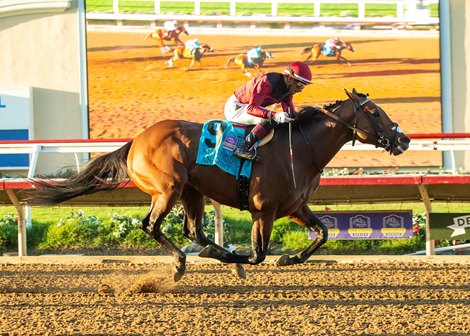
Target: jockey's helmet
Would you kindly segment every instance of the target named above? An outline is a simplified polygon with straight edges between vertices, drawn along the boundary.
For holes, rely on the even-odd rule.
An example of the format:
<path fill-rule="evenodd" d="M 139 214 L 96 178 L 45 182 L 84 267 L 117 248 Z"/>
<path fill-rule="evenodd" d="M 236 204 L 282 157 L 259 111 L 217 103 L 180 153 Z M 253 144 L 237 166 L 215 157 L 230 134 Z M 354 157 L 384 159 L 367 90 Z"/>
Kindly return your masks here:
<path fill-rule="evenodd" d="M 304 84 L 311 84 L 312 82 L 312 75 L 311 71 L 309 67 L 306 63 L 302 62 L 293 62 L 284 70 L 284 74 L 293 78 L 299 81 Z"/>
<path fill-rule="evenodd" d="M 260 46 L 258 46 L 257 48 L 256 46 L 256 50 L 257 52 L 261 52 L 262 51 L 262 47 Z"/>

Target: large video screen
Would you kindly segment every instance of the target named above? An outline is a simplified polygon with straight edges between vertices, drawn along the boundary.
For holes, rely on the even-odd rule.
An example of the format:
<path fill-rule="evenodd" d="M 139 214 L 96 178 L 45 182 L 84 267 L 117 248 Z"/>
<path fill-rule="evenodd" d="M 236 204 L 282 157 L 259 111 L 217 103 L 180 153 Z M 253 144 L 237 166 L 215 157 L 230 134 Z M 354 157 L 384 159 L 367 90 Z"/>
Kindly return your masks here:
<path fill-rule="evenodd" d="M 352 44 L 354 51 L 343 50 L 342 55 L 351 63 L 323 55 L 316 60 L 307 60 L 313 74 L 313 83 L 294 97 L 294 102 L 299 108 L 304 105 L 323 105 L 347 98 L 344 89 L 367 93 L 371 99 L 383 108 L 389 115 L 407 134 L 428 133 L 438 133 L 442 131 L 439 31 L 436 27 L 376 27 L 372 29 L 350 29 L 346 26 L 321 29 L 314 25 L 297 27 L 270 29 L 222 29 L 189 23 L 187 30 L 190 35 L 180 34 L 181 41 L 197 38 L 201 44 L 208 44 L 214 51 L 204 53 L 200 63 L 196 63 L 188 72 L 191 59 L 182 58 L 169 67 L 168 61 L 173 55 L 174 43 L 166 42 L 171 51 L 166 53 L 151 35 L 163 22 L 157 22 L 156 28 L 148 25 L 118 27 L 112 22 L 107 25 L 87 22 L 87 47 L 90 138 L 132 138 L 156 122 L 166 119 L 182 119 L 202 123 L 208 119 L 224 119 L 223 109 L 226 101 L 236 89 L 250 79 L 234 62 L 227 64 L 231 58 L 259 45 L 275 57 L 266 60 L 261 70 L 265 72 L 282 72 L 292 61 L 305 61 L 308 55 L 302 53 L 303 49 L 325 42 L 328 38 L 337 37 Z M 342 150 L 327 167 L 333 168 L 352 167 L 394 169 L 398 167 L 438 167 L 442 165 L 442 154 L 438 152 L 411 151 L 397 157 L 375 151 L 350 151 Z M 256 70 L 250 69 L 253 75 L 257 74 Z M 437 16 L 434 8 L 432 15 Z"/>

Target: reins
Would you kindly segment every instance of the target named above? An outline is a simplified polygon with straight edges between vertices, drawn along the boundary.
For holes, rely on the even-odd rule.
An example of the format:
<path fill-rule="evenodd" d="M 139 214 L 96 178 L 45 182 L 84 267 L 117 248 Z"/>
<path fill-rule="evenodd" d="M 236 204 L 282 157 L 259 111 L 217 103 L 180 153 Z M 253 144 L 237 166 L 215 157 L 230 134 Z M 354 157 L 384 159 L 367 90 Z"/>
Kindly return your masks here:
<path fill-rule="evenodd" d="M 363 106 L 372 100 L 366 98 L 358 104 L 354 101 L 352 101 L 355 107 L 356 115 L 354 125 L 350 123 L 339 117 L 330 111 L 322 107 L 318 107 L 318 110 L 323 113 L 327 116 L 345 126 L 353 131 L 353 147 L 355 142 L 357 133 L 361 134 L 365 137 L 375 142 L 377 147 L 383 147 L 387 151 L 391 151 L 391 147 L 395 140 L 392 141 L 383 135 L 380 128 L 377 124 L 365 110 L 364 112 Z M 357 117 L 359 111 L 363 112 L 364 115 L 376 132 L 377 136 L 374 136 L 361 129 L 356 127 Z M 393 125 L 393 129 L 395 133 L 394 137 L 396 137 L 398 130 L 398 126 L 395 122 Z"/>

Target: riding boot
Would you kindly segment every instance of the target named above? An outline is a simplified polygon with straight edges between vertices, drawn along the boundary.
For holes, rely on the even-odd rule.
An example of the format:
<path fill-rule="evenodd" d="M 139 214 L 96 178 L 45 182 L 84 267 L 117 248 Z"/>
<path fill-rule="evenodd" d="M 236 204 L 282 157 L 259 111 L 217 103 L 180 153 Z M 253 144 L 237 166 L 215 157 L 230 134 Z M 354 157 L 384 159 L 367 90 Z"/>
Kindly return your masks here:
<path fill-rule="evenodd" d="M 256 149 L 254 145 L 259 141 L 266 137 L 269 132 L 276 127 L 279 123 L 275 120 L 264 120 L 255 126 L 249 134 L 245 138 L 241 145 L 234 152 L 234 156 L 239 157 L 237 158 L 248 160 L 252 160 L 256 158 Z"/>

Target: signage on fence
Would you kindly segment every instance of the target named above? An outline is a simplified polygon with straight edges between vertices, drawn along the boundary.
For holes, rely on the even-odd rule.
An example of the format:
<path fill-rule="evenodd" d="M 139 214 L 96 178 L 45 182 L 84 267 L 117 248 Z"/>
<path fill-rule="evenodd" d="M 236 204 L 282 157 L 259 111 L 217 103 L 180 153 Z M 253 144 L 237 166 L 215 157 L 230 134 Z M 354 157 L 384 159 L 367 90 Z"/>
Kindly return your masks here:
<path fill-rule="evenodd" d="M 430 213 L 430 238 L 442 240 L 446 239 L 455 240 L 466 240 L 470 239 L 470 213 Z"/>
<path fill-rule="evenodd" d="M 0 89 L 0 140 L 29 140 L 33 138 L 33 118 L 32 95 L 31 88 Z M 25 168 L 29 167 L 29 154 L 0 154 L 0 168 Z"/>
<path fill-rule="evenodd" d="M 328 227 L 328 239 L 345 240 L 389 239 L 400 239 L 412 237 L 412 210 L 407 211 L 367 211 L 363 212 L 351 211 L 337 212 L 339 211 L 323 212 L 316 212 L 317 217 Z M 309 229 L 309 238 L 313 240 L 316 236 L 315 232 Z"/>

